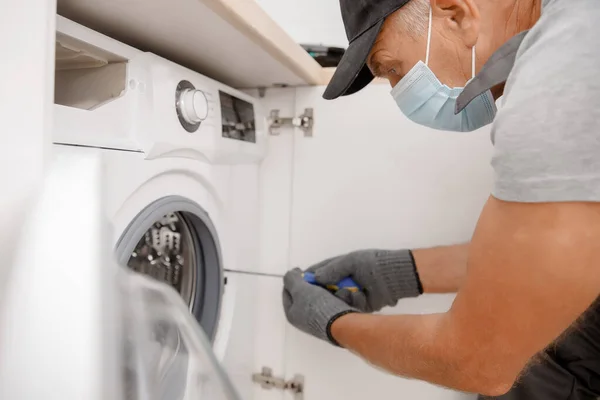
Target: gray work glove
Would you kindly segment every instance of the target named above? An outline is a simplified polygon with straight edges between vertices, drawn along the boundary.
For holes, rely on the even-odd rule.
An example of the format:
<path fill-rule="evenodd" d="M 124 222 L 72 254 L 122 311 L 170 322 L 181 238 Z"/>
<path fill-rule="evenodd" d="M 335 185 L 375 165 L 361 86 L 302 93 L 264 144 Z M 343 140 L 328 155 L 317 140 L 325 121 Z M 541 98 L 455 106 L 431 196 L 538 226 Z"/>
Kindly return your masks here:
<path fill-rule="evenodd" d="M 325 260 L 307 269 L 307 271 L 314 273 L 316 281 L 322 285 L 333 285 L 345 278 L 350 277 L 364 290 L 357 292 L 351 292 L 346 289 L 339 290 L 334 294 L 351 306 L 363 312 L 373 312 L 378 311 L 387 306 L 395 306 L 400 298 L 415 297 L 423 293 L 422 286 L 416 268 L 412 254 L 409 250 L 362 250 Z"/>
<path fill-rule="evenodd" d="M 351 307 L 327 290 L 319 286 L 307 283 L 302 276 L 302 271 L 297 268 L 290 271 L 284 276 L 283 305 L 287 320 L 298 329 L 313 336 L 339 346 L 337 342 L 330 333 L 331 326 L 338 318 L 349 313 L 358 311 Z"/>

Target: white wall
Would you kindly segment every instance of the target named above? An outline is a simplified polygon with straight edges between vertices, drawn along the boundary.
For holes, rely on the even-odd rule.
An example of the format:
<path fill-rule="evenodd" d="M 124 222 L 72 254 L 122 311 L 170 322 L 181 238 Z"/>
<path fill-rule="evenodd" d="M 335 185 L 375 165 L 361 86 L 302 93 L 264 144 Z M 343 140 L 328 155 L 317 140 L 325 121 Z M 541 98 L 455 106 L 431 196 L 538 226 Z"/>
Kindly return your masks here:
<path fill-rule="evenodd" d="M 0 1 L 0 53 L 7 56 L 0 61 L 0 119 L 2 126 L 0 133 L 0 147 L 2 151 L 0 158 L 0 217 L 3 228 L 0 232 L 0 253 L 2 260 L 0 267 L 0 298 L 4 294 L 3 285 L 8 278 L 8 270 L 11 264 L 11 258 L 31 201 L 42 180 L 51 143 L 50 138 L 52 123 L 53 91 L 54 85 L 54 20 L 56 0 L 23 0 L 18 2 Z"/>
<path fill-rule="evenodd" d="M 338 0 L 256 0 L 267 13 L 298 43 L 321 44 L 346 48 L 348 44 L 341 16 Z"/>

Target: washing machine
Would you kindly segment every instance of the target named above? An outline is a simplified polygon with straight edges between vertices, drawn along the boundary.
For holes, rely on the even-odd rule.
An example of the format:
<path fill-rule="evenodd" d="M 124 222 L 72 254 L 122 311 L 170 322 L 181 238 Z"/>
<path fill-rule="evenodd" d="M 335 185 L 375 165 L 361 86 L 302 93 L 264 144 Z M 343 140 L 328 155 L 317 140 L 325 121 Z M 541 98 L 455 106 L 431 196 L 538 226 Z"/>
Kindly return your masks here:
<path fill-rule="evenodd" d="M 236 349 L 250 347 L 252 343 L 241 345 L 253 324 L 251 313 L 247 312 L 252 296 L 244 282 L 244 277 L 258 271 L 259 225 L 258 209 L 259 168 L 266 151 L 266 117 L 255 98 L 154 55 L 130 47 L 59 16 L 57 20 L 55 89 L 54 156 L 59 159 L 76 155 L 100 159 L 106 179 L 103 189 L 106 200 L 104 208 L 111 223 L 114 252 L 119 264 L 171 286 L 178 292 L 212 343 L 217 358 L 233 368 L 247 356 L 242 352 L 229 350 L 234 342 Z"/>
<path fill-rule="evenodd" d="M 2 301 L 0 346 L 3 350 L 0 359 L 0 397 L 4 399 L 28 399 L 49 398 L 103 400 L 191 400 L 195 399 L 240 400 L 239 394 L 214 354 L 213 346 L 189 310 L 180 293 L 172 287 L 147 274 L 142 274 L 117 264 L 112 249 L 104 204 L 106 200 L 105 180 L 112 178 L 104 167 L 103 153 L 72 152 L 59 155 L 50 162 L 17 236 L 14 262 L 9 265 L 9 277 Z"/>

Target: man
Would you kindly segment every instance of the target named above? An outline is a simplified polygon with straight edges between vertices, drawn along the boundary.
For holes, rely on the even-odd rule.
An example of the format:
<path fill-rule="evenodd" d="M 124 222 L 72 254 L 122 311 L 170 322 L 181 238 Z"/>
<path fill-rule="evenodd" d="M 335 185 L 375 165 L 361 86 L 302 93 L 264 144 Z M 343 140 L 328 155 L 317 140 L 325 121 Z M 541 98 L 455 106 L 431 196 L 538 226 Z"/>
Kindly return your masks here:
<path fill-rule="evenodd" d="M 458 390 L 511 400 L 596 399 L 600 394 L 600 239 L 600 1 L 594 0 L 341 0 L 342 13 L 350 45 L 324 95 L 327 100 L 358 92 L 376 76 L 387 78 L 393 87 L 392 96 L 403 113 L 416 123 L 447 131 L 470 131 L 493 122 L 495 184 L 469 244 L 416 250 L 364 250 L 332 258 L 309 268 L 319 285 L 306 283 L 299 268 L 289 272 L 284 279 L 283 303 L 288 320 L 300 330 L 345 348 L 397 375 L 420 379 Z M 449 312 L 430 315 L 369 315 L 406 297 L 457 291 L 457 296 Z M 332 293 L 322 288 L 349 276 L 363 289 L 355 293 L 345 289 Z M 494 101 L 502 95 L 503 108 L 497 112 Z"/>

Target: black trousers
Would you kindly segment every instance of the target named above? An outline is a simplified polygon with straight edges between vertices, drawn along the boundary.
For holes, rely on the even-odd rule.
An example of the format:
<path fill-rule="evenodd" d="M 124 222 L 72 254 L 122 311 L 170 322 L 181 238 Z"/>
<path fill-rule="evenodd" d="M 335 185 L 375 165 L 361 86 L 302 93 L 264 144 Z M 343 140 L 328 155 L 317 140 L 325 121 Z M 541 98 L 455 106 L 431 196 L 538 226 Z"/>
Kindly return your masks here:
<path fill-rule="evenodd" d="M 600 399 L 600 298 L 595 303 L 585 315 L 580 323 L 569 334 L 547 350 L 541 362 L 534 365 L 530 368 L 508 394 L 492 399 L 501 400 L 595 400 Z M 480 396 L 480 400 L 493 398 Z"/>

